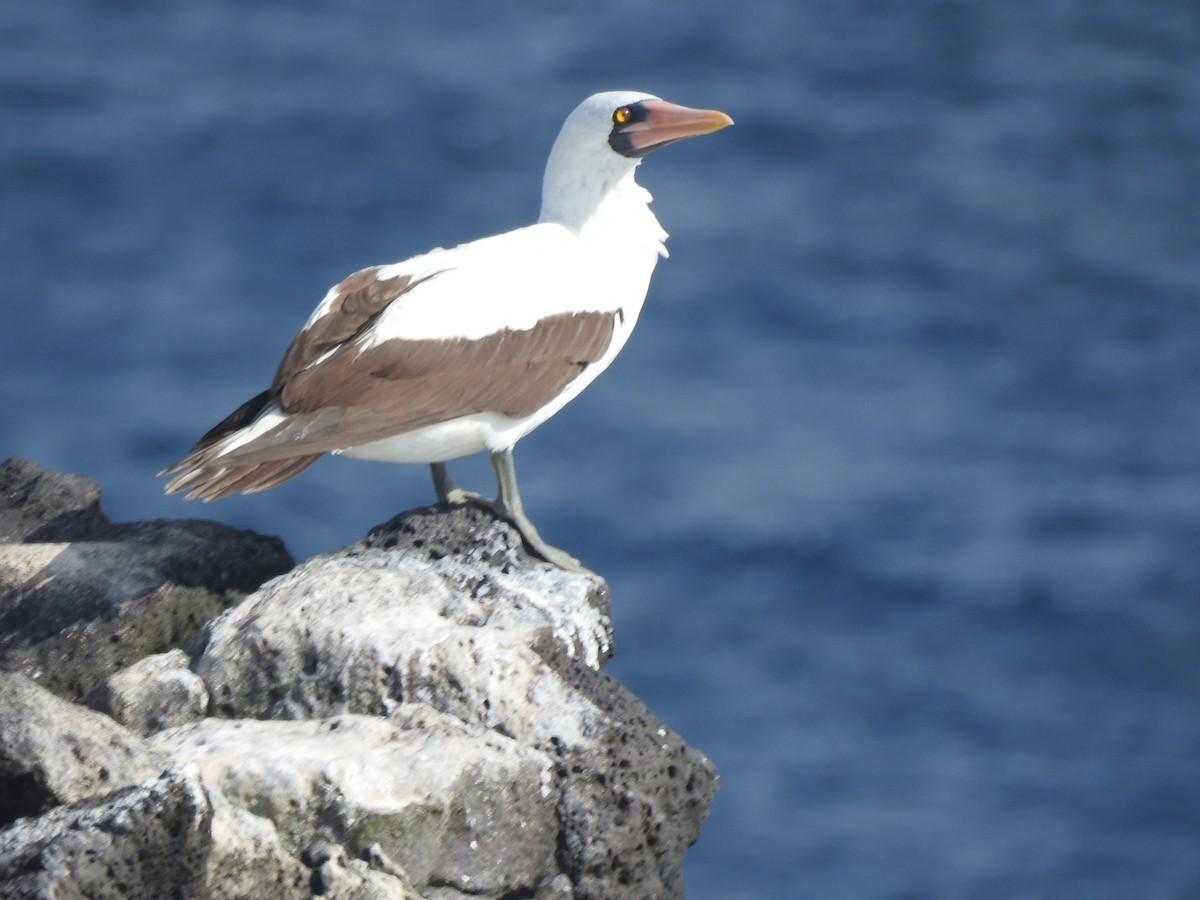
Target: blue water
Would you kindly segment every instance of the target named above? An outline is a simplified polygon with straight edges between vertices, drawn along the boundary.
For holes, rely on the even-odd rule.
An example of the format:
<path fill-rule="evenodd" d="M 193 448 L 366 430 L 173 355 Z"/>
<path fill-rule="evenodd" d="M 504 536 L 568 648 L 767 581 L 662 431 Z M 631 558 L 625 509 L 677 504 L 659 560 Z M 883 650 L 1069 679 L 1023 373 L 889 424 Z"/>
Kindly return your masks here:
<path fill-rule="evenodd" d="M 1200 896 L 1200 8 L 1193 2 L 800 0 L 503 4 L 86 2 L 61 0 L 0 8 L 0 451 L 100 479 L 115 519 L 204 516 L 282 536 L 300 557 L 339 546 L 433 494 L 423 469 L 330 459 L 278 490 L 203 507 L 162 496 L 154 473 L 269 379 L 281 352 L 327 286 L 354 269 L 523 224 L 536 215 L 543 158 L 564 115 L 589 92 L 627 86 L 733 114 L 737 127 L 653 154 L 640 171 L 672 240 L 636 335 L 613 369 L 517 451 L 526 503 L 543 533 L 608 577 L 619 649 L 611 670 L 719 767 L 724 783 L 687 868 L 690 898 L 1180 898 Z M 490 489 L 486 464 L 457 466 L 461 481 Z"/>

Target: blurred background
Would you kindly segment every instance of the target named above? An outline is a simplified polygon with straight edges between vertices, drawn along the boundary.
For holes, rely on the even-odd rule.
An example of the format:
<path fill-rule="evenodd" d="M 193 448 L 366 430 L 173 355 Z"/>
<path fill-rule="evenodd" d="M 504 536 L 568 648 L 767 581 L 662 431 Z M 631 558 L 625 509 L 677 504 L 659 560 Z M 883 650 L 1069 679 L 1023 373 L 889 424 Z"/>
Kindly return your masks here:
<path fill-rule="evenodd" d="M 1200 896 L 1200 10 L 1192 0 L 1009 0 L 808 0 L 510 3 L 52 1 L 0 8 L 0 452 L 99 479 L 113 519 L 203 516 L 282 537 L 298 558 L 336 548 L 433 495 L 426 469 L 329 459 L 269 493 L 202 506 L 163 496 L 154 472 L 182 456 L 201 433 L 268 383 L 281 353 L 326 289 L 352 270 L 529 223 L 537 215 L 544 158 L 563 118 L 586 94 L 628 87 L 732 114 L 737 127 L 653 154 L 639 172 L 672 239 L 631 345 L 600 381 L 517 450 L 526 506 L 544 534 L 605 576 L 611 586 L 618 652 L 610 670 L 719 768 L 724 783 L 686 870 L 692 900 L 783 898 L 1184 898 Z M 492 491 L 486 461 L 453 467 L 466 485 Z"/>

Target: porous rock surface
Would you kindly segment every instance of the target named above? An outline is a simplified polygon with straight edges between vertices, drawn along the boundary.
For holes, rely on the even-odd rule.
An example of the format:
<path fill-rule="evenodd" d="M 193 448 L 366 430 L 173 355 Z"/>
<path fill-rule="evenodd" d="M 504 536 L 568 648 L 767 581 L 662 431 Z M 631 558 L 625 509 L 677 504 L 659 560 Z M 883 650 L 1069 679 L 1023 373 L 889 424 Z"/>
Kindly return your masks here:
<path fill-rule="evenodd" d="M 80 476 L 51 472 L 25 460 L 11 459 L 0 465 L 0 669 L 17 670 L 67 699 L 82 700 L 112 673 L 150 654 L 187 646 L 206 622 L 271 577 L 291 569 L 292 561 L 281 541 L 207 521 L 191 520 L 113 524 L 100 508 L 100 486 Z"/>
<path fill-rule="evenodd" d="M 683 897 L 683 854 L 696 837 L 717 783 L 714 769 L 601 668 L 613 651 L 607 586 L 596 574 L 567 573 L 529 556 L 514 529 L 478 505 L 416 510 L 378 527 L 356 545 L 315 558 L 269 581 L 259 536 L 235 544 L 213 523 L 108 524 L 93 482 L 11 461 L 0 472 L 0 617 L 0 669 L 0 678 L 0 859 L 0 897 L 176 897 L 531 898 L 541 900 Z M 217 540 L 225 577 L 185 654 L 178 638 L 125 645 L 124 636 L 154 632 L 162 612 L 137 601 L 154 578 L 128 571 L 129 556 L 80 543 L 135 544 L 141 571 L 180 571 L 171 549 L 182 528 L 198 558 Z M 67 569 L 78 594 L 51 597 L 49 619 L 28 596 L 46 588 L 46 563 L 4 564 L 3 551 L 55 543 L 82 565 Z M 88 650 L 89 639 L 118 649 Z M 83 699 L 110 717 L 68 701 Z"/>
<path fill-rule="evenodd" d="M 156 776 L 171 761 L 107 716 L 57 697 L 20 674 L 0 671 L 0 827 L 20 817 L 40 814 L 58 805 L 98 797 Z"/>
<path fill-rule="evenodd" d="M 189 655 L 176 647 L 166 652 L 148 656 L 112 674 L 89 696 L 88 703 L 140 735 L 146 736 L 164 729 L 200 719 L 207 713 L 209 698 L 207 687 L 202 679 L 191 670 Z"/>

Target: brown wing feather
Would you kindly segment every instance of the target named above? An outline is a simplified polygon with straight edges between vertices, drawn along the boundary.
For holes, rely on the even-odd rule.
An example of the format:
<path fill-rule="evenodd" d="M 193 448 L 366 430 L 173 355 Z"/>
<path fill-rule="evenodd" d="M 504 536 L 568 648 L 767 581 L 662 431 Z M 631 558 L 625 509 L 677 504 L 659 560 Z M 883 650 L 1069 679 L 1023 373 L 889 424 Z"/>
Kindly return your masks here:
<path fill-rule="evenodd" d="M 495 411 L 516 419 L 531 414 L 553 399 L 590 364 L 600 359 L 610 345 L 619 311 L 558 314 L 541 320 L 528 330 L 506 329 L 480 339 L 392 340 L 362 352 L 351 343 L 342 344 L 316 365 L 295 372 L 278 387 L 277 400 L 289 417 L 285 423 L 223 457 L 235 464 L 343 449 L 472 413 Z"/>
<path fill-rule="evenodd" d="M 381 280 L 377 276 L 382 266 L 375 266 L 355 272 L 335 287 L 336 295 L 327 312 L 297 335 L 283 357 L 272 382 L 271 393 L 277 393 L 290 378 L 311 365 L 324 354 L 336 348 L 366 330 L 386 307 L 424 279 L 415 280 L 407 275 Z"/>
<path fill-rule="evenodd" d="M 313 364 L 324 354 L 338 347 L 370 327 L 377 316 L 391 303 L 424 279 L 413 280 L 409 275 L 379 281 L 377 274 L 382 267 L 376 266 L 355 272 L 335 287 L 336 295 L 325 315 L 299 333 L 293 340 L 276 371 L 271 388 L 250 399 L 202 436 L 192 449 L 188 458 L 165 471 L 170 472 L 181 468 L 200 452 L 219 443 L 222 439 L 248 425 L 275 399 L 290 380 Z"/>
<path fill-rule="evenodd" d="M 237 492 L 250 493 L 267 489 L 291 478 L 320 458 L 321 453 L 290 458 L 276 459 L 242 465 L 227 466 L 207 460 L 202 452 L 193 455 L 161 473 L 166 474 L 186 468 L 184 473 L 169 481 L 165 489 L 168 494 L 186 491 L 186 499 L 214 500 Z"/>

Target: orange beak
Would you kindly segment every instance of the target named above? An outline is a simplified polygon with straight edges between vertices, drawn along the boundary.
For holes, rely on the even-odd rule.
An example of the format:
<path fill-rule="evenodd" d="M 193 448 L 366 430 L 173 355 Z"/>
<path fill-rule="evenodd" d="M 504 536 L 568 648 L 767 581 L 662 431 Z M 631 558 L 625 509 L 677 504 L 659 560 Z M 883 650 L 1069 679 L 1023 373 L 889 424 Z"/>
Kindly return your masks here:
<path fill-rule="evenodd" d="M 640 103 L 649 113 L 643 120 L 620 129 L 618 133 L 627 134 L 630 143 L 639 156 L 659 147 L 684 138 L 710 133 L 733 124 L 732 118 L 721 111 L 694 109 L 659 100 L 645 100 Z"/>

